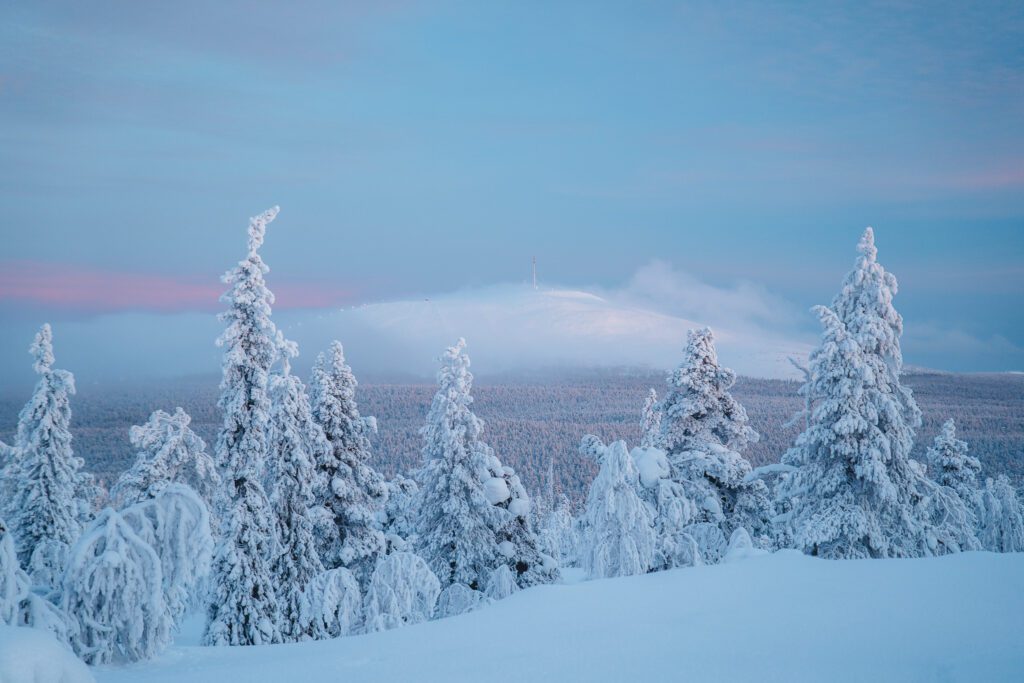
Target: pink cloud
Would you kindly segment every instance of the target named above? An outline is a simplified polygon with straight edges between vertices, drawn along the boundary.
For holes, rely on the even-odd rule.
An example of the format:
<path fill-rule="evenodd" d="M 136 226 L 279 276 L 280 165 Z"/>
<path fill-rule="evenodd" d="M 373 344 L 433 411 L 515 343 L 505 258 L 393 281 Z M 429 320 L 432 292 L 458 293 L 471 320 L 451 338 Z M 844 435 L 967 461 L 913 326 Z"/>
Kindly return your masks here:
<path fill-rule="evenodd" d="M 217 311 L 224 307 L 218 300 L 225 288 L 215 277 L 174 276 L 94 269 L 77 265 L 48 262 L 11 261 L 0 263 L 0 302 L 58 310 L 79 314 L 97 314 L 130 311 L 142 311 L 166 313 L 189 311 Z M 276 299 L 275 308 L 327 308 L 351 303 L 352 291 L 333 284 L 302 282 L 271 283 Z"/>

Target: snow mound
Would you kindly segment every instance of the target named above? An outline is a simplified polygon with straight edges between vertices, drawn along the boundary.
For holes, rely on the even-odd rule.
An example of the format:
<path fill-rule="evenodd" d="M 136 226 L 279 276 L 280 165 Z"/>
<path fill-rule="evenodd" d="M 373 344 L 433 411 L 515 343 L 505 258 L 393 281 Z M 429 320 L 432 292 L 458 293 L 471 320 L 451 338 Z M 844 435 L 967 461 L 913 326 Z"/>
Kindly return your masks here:
<path fill-rule="evenodd" d="M 902 560 L 828 561 L 785 551 L 738 562 L 687 568 L 637 576 L 531 588 L 469 613 L 385 632 L 291 645 L 228 648 L 175 647 L 155 661 L 124 667 L 102 667 L 95 672 L 100 683 L 278 683 L 282 681 L 486 681 L 490 683 L 533 681 L 831 681 L 1024 681 L 1024 652 L 1019 643 L 1024 627 L 1024 554 L 965 553 L 934 558 Z"/>
<path fill-rule="evenodd" d="M 47 632 L 35 628 L 0 626 L 0 683 L 96 683 L 87 666 L 77 659 L 70 651 Z"/>

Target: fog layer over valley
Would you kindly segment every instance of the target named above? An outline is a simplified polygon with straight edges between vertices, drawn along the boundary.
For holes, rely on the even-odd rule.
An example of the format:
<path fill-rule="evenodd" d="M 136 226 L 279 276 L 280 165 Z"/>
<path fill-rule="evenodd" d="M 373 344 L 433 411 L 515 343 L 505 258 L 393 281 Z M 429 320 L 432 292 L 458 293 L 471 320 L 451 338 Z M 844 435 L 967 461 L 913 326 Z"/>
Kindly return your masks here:
<path fill-rule="evenodd" d="M 544 486 L 549 463 L 553 465 L 555 487 L 580 502 L 596 470 L 596 464 L 579 453 L 578 446 L 584 434 L 596 434 L 606 441 L 625 439 L 630 443 L 638 442 L 641 405 L 650 387 L 663 394 L 664 372 L 649 370 L 584 370 L 493 376 L 474 366 L 481 373 L 474 391 L 476 412 L 485 420 L 485 437 L 502 459 L 514 467 L 530 490 L 539 492 Z M 1024 479 L 1024 374 L 910 374 L 905 379 L 923 409 L 923 424 L 916 441 L 914 456 L 920 458 L 946 418 L 955 418 L 959 436 L 969 443 L 971 454 L 981 459 L 984 477 L 1006 472 L 1018 487 Z M 144 423 L 153 410 L 183 407 L 193 417 L 192 427 L 211 445 L 221 418 L 216 410 L 217 377 L 210 376 L 148 382 L 80 386 L 78 395 L 72 398 L 74 447 L 91 471 L 110 484 L 136 457 L 128 441 L 128 427 Z M 409 472 L 421 464 L 422 426 L 436 386 L 428 381 L 384 382 L 371 380 L 361 383 L 356 397 L 364 414 L 378 417 L 379 433 L 373 437 L 375 467 L 388 475 Z M 783 426 L 802 405 L 797 381 L 740 378 L 733 393 L 747 409 L 752 425 L 762 436 L 744 453 L 755 466 L 777 462 L 801 430 L 802 424 Z M 7 389 L 0 396 L 0 439 L 10 441 L 25 396 Z"/>

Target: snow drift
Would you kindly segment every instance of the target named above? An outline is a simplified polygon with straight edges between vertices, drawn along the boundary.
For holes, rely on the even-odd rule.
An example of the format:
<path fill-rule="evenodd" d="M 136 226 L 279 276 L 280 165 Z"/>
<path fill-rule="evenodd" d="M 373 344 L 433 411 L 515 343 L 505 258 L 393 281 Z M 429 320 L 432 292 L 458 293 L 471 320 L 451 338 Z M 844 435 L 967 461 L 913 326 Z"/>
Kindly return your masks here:
<path fill-rule="evenodd" d="M 122 668 L 97 668 L 98 683 L 234 682 L 267 683 L 291 680 L 400 681 L 478 681 L 571 680 L 604 681 L 642 680 L 817 681 L 995 681 L 1024 679 L 1024 650 L 1019 645 L 1024 626 L 1024 554 L 967 553 L 928 559 L 826 561 L 786 551 L 719 565 L 687 568 L 640 576 L 530 588 L 482 609 L 459 616 L 379 633 L 291 645 L 226 648 L 174 647 L 155 661 Z"/>

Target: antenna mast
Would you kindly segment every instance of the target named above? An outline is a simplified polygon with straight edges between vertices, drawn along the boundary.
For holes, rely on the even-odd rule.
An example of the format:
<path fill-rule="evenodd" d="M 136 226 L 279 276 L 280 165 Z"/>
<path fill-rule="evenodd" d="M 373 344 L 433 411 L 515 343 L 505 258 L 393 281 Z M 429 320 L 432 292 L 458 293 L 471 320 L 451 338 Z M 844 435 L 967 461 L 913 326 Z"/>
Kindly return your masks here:
<path fill-rule="evenodd" d="M 532 256 L 532 277 L 533 287 L 536 291 L 538 289 L 537 280 L 536 260 L 536 256 Z"/>

